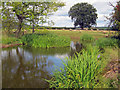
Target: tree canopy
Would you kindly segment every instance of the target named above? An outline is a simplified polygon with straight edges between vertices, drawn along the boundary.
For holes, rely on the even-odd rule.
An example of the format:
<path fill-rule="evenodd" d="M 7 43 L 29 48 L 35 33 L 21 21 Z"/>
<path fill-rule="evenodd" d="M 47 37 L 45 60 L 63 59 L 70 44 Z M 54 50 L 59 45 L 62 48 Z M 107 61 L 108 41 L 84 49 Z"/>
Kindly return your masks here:
<path fill-rule="evenodd" d="M 70 8 L 70 9 L 68 13 L 70 18 L 71 16 L 72 21 L 74 21 L 74 25 L 75 27 L 78 26 L 83 29 L 84 27 L 88 27 L 89 29 L 92 25 L 96 25 L 97 13 L 96 14 L 97 10 L 90 4 L 86 3 L 78 3 L 76 4 Z"/>
<path fill-rule="evenodd" d="M 31 16 L 32 17 L 28 18 L 28 22 L 29 20 L 32 25 L 33 27 L 33 34 L 34 32 L 34 28 L 36 25 L 46 23 L 49 15 L 52 15 L 52 12 L 54 12 L 58 10 L 58 7 L 61 7 L 65 5 L 64 3 L 50 2 L 29 2 L 29 6 L 30 4 L 29 9 L 29 10 L 31 13 L 30 17 Z"/>
<path fill-rule="evenodd" d="M 110 25 L 112 25 L 112 28 L 115 29 L 119 29 L 120 31 L 120 1 L 118 1 L 116 5 L 117 6 L 113 6 L 112 4 L 110 5 L 114 7 L 114 12 L 113 12 L 111 17 L 110 20 Z"/>
<path fill-rule="evenodd" d="M 43 1 L 45 2 L 3 2 L 2 5 L 2 21 L 5 22 L 5 20 L 8 25 L 10 24 L 7 19 L 7 18 L 11 18 L 8 20 L 13 21 L 15 19 L 16 22 L 17 20 L 17 26 L 16 37 L 19 37 L 19 35 L 21 31 L 21 30 L 25 24 L 30 23 L 32 23 L 33 27 L 33 33 L 34 31 L 34 27 L 37 23 L 37 25 L 41 23 L 45 23 L 47 21 L 45 20 L 49 18 L 47 17 L 53 13 L 51 12 L 53 12 L 57 11 L 59 7 L 61 7 L 65 5 L 64 3 L 55 1 L 56 2 L 47 2 Z M 9 12 L 9 15 L 5 14 Z M 5 26 L 6 28 L 6 25 Z"/>

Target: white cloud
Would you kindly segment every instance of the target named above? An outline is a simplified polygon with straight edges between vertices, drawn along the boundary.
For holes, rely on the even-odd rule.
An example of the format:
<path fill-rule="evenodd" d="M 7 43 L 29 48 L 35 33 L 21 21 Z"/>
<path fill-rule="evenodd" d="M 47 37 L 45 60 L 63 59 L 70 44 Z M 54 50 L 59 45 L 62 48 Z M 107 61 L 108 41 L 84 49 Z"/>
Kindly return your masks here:
<path fill-rule="evenodd" d="M 100 1 L 96 0 L 61 0 L 61 1 L 66 3 L 66 6 L 65 6 L 61 8 L 56 12 L 55 11 L 54 15 L 50 16 L 50 20 L 54 20 L 52 21 L 56 24 L 53 26 L 65 27 L 65 26 L 67 27 L 72 26 L 73 28 L 74 24 L 71 20 L 72 19 L 68 16 L 68 12 L 70 8 L 70 6 L 71 8 L 74 4 L 83 2 L 87 2 L 91 4 L 97 9 L 98 17 L 97 22 L 97 26 L 105 26 L 106 24 L 105 20 L 106 20 L 105 16 L 110 16 L 108 15 L 112 12 L 113 8 L 114 7 L 110 6 L 109 2 L 110 2 L 114 5 L 116 5 L 116 2 L 119 0 L 98 0 Z"/>
<path fill-rule="evenodd" d="M 59 28 L 59 26 L 64 27 L 73 27 L 73 23 L 69 17 L 67 16 L 53 16 L 49 19 L 52 20 L 56 23 L 55 24 L 54 26 L 58 26 Z"/>

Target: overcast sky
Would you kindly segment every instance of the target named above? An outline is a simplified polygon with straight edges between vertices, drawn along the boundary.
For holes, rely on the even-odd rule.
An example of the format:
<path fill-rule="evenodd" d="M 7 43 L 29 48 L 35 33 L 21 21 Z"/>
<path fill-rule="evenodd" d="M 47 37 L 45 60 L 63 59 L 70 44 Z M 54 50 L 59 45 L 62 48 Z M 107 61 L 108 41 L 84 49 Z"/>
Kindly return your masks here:
<path fill-rule="evenodd" d="M 88 3 L 93 5 L 97 10 L 98 17 L 97 22 L 97 26 L 104 26 L 102 27 L 107 26 L 107 22 L 109 21 L 106 22 L 105 20 L 107 19 L 103 16 L 110 16 L 108 15 L 112 12 L 113 8 L 114 7 L 110 6 L 109 2 L 110 2 L 114 5 L 116 5 L 116 2 L 119 0 L 62 0 L 60 1 L 65 2 L 66 6 L 65 6 L 61 8 L 58 8 L 60 9 L 56 12 L 51 16 L 50 15 L 50 20 L 51 20 L 55 23 L 54 26 L 61 27 L 73 27 L 74 25 L 74 24 L 71 19 L 68 15 L 68 12 L 70 8 L 71 7 L 75 4 L 83 2 L 88 2 Z"/>

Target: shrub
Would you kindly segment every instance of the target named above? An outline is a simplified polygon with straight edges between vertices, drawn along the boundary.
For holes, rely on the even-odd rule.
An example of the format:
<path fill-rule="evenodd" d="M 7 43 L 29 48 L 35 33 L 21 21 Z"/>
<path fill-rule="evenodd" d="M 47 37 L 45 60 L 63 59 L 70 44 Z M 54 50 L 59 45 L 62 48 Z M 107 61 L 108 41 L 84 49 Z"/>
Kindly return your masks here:
<path fill-rule="evenodd" d="M 29 46 L 38 47 L 46 48 L 47 46 L 47 48 L 52 47 L 60 47 L 69 46 L 70 44 L 70 38 L 62 36 L 58 36 L 53 34 L 27 34 L 25 35 L 21 38 L 23 43 L 24 43 Z"/>
<path fill-rule="evenodd" d="M 117 47 L 118 40 L 117 39 L 109 38 L 98 38 L 100 39 L 96 40 L 96 42 L 95 42 L 97 46 L 101 47 L 102 48 L 107 47 L 105 46 L 113 47 L 111 46 Z"/>
<path fill-rule="evenodd" d="M 91 35 L 87 34 L 83 34 L 80 38 L 80 41 L 85 42 L 92 42 L 96 39 Z"/>
<path fill-rule="evenodd" d="M 87 51 L 83 50 L 82 53 L 83 54 L 78 53 L 78 57 L 73 58 L 71 59 L 73 60 L 69 59 L 68 58 L 66 62 L 63 62 L 64 66 L 64 68 L 60 68 L 60 70 L 57 69 L 54 73 L 53 76 L 54 77 L 50 80 L 45 80 L 48 81 L 50 84 L 50 88 L 54 87 L 57 88 L 91 88 L 100 87 L 104 88 L 102 87 L 107 87 L 107 85 L 101 81 L 99 79 L 99 83 L 98 81 L 98 77 L 101 72 L 103 69 L 105 65 L 104 61 L 102 60 L 104 60 L 99 54 L 99 49 L 96 47 L 92 47 L 90 45 L 88 49 L 87 47 Z"/>

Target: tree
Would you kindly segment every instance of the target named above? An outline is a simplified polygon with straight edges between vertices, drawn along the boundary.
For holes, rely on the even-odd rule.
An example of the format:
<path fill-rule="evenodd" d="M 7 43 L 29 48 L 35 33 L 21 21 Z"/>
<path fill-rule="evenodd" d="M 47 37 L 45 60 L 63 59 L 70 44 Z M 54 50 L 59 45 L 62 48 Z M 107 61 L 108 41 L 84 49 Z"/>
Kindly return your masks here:
<path fill-rule="evenodd" d="M 110 5 L 111 6 L 114 8 L 112 14 L 111 12 L 109 17 L 106 16 L 106 17 L 109 21 L 109 23 L 108 27 L 112 27 L 112 29 L 117 30 L 119 29 L 120 31 L 120 1 L 118 1 L 115 7 L 111 2 Z"/>
<path fill-rule="evenodd" d="M 116 6 L 114 8 L 114 12 L 112 17 L 113 21 L 113 27 L 115 27 L 115 28 L 120 30 L 120 1 L 118 1 Z"/>
<path fill-rule="evenodd" d="M 30 17 L 31 15 L 31 17 L 27 19 L 32 23 L 33 28 L 33 32 L 34 34 L 34 30 L 35 26 L 36 26 L 41 23 L 46 23 L 47 22 L 46 19 L 48 19 L 48 16 L 53 14 L 51 13 L 57 11 L 59 7 L 65 6 L 65 4 L 61 2 L 29 2 L 29 7 L 30 5 L 29 9 L 31 13 Z"/>
<path fill-rule="evenodd" d="M 29 14 L 27 9 L 28 7 L 28 3 L 26 2 L 4 2 L 6 3 L 3 2 L 4 7 L 7 7 L 2 9 L 3 13 L 2 11 L 3 15 L 4 16 L 5 16 L 3 12 L 7 10 L 9 10 L 9 12 L 10 16 L 7 15 L 5 18 L 11 17 L 12 19 L 14 16 L 14 19 L 15 17 L 18 24 L 17 26 L 16 37 L 19 37 L 19 35 L 24 24 L 24 20 L 28 17 L 28 13 Z M 13 14 L 15 15 L 10 15 Z M 4 23 L 4 18 L 3 21 Z M 7 23 L 9 24 L 8 21 Z"/>
<path fill-rule="evenodd" d="M 97 11 L 93 6 L 87 3 L 78 3 L 76 4 L 70 8 L 69 12 L 68 13 L 70 18 L 71 16 L 72 21 L 74 21 L 74 25 L 75 27 L 79 25 L 81 29 L 82 28 L 83 30 L 84 27 L 88 27 L 89 29 L 92 25 L 96 25 L 97 13 L 96 14 Z"/>
<path fill-rule="evenodd" d="M 59 2 L 55 1 L 57 2 L 33 2 L 35 3 L 29 2 L 8 2 L 4 3 L 4 6 L 7 7 L 9 8 L 7 8 L 8 10 L 11 6 L 12 7 L 10 13 L 14 13 L 14 17 L 16 17 L 18 22 L 18 28 L 16 32 L 16 37 L 19 37 L 22 27 L 25 25 L 26 21 L 29 21 L 26 23 L 31 22 L 32 22 L 33 26 L 33 33 L 34 31 L 34 27 L 37 21 L 38 22 L 40 19 L 42 23 L 45 23 L 44 16 L 46 20 L 47 19 L 46 16 L 47 16 L 51 13 L 55 11 L 57 11 L 58 7 L 60 7 L 64 6 L 64 3 Z M 3 12 L 7 9 L 6 8 L 2 8 L 4 9 L 2 10 Z"/>
<path fill-rule="evenodd" d="M 2 6 L 2 8 L 3 6 L 1 15 L 2 17 L 2 28 L 6 31 L 7 31 L 8 34 L 10 34 L 10 31 L 15 28 L 16 25 L 18 24 L 15 18 L 14 19 L 14 15 L 15 14 L 11 13 L 11 8 L 8 8 L 7 4 L 6 6 L 5 3 L 3 3 Z"/>

